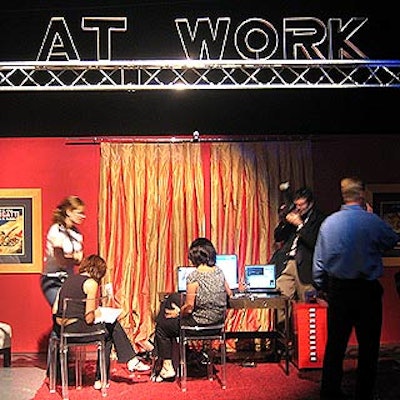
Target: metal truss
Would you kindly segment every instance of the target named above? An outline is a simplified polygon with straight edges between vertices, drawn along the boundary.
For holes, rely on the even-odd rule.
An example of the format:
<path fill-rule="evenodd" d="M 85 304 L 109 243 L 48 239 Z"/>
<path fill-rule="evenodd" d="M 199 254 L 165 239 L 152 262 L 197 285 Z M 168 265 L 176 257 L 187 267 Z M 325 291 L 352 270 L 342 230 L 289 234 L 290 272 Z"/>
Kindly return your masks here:
<path fill-rule="evenodd" d="M 202 89 L 270 89 L 293 88 L 331 88 L 400 87 L 400 60 L 274 60 L 252 61 L 230 60 L 206 61 L 184 60 L 152 60 L 148 61 L 119 61 L 97 62 L 78 61 L 64 62 L 0 62 L 0 91 L 116 91 Z"/>

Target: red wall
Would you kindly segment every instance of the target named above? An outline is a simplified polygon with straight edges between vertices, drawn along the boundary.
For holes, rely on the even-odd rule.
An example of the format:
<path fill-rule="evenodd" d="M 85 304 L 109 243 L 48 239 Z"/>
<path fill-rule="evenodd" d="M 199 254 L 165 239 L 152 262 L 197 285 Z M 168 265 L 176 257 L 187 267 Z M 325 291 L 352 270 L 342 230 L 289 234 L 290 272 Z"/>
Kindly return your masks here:
<path fill-rule="evenodd" d="M 1 165 L 0 188 L 42 188 L 42 221 L 43 239 L 51 221 L 52 211 L 63 197 L 73 194 L 80 196 L 86 203 L 87 218 L 82 228 L 85 239 L 85 253 L 97 252 L 97 224 L 99 173 L 99 157 L 100 149 L 98 145 L 67 145 L 64 138 L 19 138 L 13 139 L 0 139 L 0 155 Z M 47 334 L 51 326 L 51 318 L 50 309 L 41 292 L 39 282 L 40 274 L 0 274 L 0 320 L 11 324 L 13 329 L 13 352 L 33 352 L 44 351 L 47 345 Z"/>
<path fill-rule="evenodd" d="M 62 198 L 71 194 L 79 195 L 86 203 L 87 218 L 82 228 L 85 238 L 85 252 L 89 254 L 98 250 L 97 242 L 98 232 L 97 224 L 100 146 L 92 144 L 69 144 L 64 138 L 0 138 L 0 155 L 1 165 L 0 188 L 42 188 L 42 228 L 44 236 L 49 226 L 53 209 Z M 338 186 L 340 178 L 344 175 L 359 175 L 369 183 L 399 183 L 398 166 L 398 148 L 393 141 L 378 135 L 371 139 L 363 139 L 323 141 L 313 144 L 314 190 L 318 201 L 324 211 L 331 212 L 339 208 L 340 200 Z M 11 324 L 13 328 L 13 352 L 46 352 L 47 336 L 51 326 L 50 310 L 41 292 L 39 282 L 40 274 L 0 274 L 0 320 Z M 400 266 L 385 268 L 385 276 L 381 279 L 385 289 L 384 302 L 384 323 L 382 335 L 382 343 L 389 344 L 400 343 L 400 300 L 395 289 L 393 275 L 400 270 Z"/>

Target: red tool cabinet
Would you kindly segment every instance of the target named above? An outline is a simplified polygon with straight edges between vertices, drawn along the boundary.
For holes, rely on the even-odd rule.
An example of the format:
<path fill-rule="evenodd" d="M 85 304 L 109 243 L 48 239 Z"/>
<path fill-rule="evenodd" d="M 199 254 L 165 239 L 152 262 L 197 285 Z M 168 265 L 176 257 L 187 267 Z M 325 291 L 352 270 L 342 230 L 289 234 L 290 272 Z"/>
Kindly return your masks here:
<path fill-rule="evenodd" d="M 294 345 L 295 350 L 293 355 L 295 364 L 299 369 L 312 368 L 322 368 L 324 354 L 327 335 L 327 305 L 318 303 L 293 303 Z"/>

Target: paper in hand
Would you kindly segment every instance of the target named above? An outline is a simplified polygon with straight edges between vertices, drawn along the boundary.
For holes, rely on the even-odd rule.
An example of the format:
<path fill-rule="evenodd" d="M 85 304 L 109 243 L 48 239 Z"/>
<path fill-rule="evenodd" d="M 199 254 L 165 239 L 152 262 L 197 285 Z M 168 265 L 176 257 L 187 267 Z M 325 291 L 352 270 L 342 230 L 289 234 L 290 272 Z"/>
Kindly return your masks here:
<path fill-rule="evenodd" d="M 98 308 L 100 311 L 100 316 L 96 318 L 94 322 L 97 323 L 103 322 L 108 323 L 114 323 L 120 314 L 121 314 L 122 310 L 121 308 L 105 307 L 101 306 Z"/>

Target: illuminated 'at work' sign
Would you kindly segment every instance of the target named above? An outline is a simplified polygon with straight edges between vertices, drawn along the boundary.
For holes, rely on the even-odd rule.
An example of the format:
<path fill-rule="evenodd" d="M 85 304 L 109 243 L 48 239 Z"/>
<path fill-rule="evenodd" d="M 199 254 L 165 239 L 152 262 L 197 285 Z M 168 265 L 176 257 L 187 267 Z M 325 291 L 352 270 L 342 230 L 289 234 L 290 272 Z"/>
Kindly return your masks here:
<path fill-rule="evenodd" d="M 221 60 L 226 58 L 225 52 L 228 38 L 233 36 L 233 45 L 238 57 L 242 59 L 253 60 L 264 60 L 276 57 L 279 50 L 283 59 L 346 59 L 369 58 L 356 45 L 353 37 L 369 19 L 362 17 L 352 17 L 344 24 L 340 18 L 330 18 L 325 25 L 320 19 L 313 17 L 296 17 L 284 18 L 281 33 L 268 20 L 260 18 L 250 18 L 233 27 L 229 17 L 217 17 L 213 23 L 210 17 L 196 19 L 195 23 L 191 24 L 187 18 L 175 18 L 175 25 L 184 56 L 188 59 L 195 60 Z M 66 20 L 62 17 L 51 17 L 37 57 L 37 61 L 80 61 L 81 57 L 68 27 Z M 111 61 L 113 36 L 127 31 L 127 17 L 82 17 L 81 24 L 81 30 L 94 32 L 96 39 L 96 53 L 97 61 Z"/>

